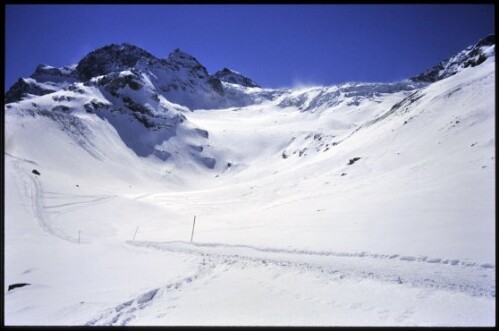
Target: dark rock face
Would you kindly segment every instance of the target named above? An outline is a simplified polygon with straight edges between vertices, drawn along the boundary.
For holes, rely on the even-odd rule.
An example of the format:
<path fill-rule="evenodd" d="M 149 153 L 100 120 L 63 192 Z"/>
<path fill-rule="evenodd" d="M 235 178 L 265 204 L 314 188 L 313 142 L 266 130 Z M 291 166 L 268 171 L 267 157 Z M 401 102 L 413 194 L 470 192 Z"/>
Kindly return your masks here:
<path fill-rule="evenodd" d="M 355 157 L 351 159 L 350 159 L 348 163 L 348 165 L 352 165 L 353 164 L 357 161 L 361 159 L 360 157 Z"/>
<path fill-rule="evenodd" d="M 201 65 L 197 59 L 191 55 L 177 48 L 171 53 L 165 61 L 174 66 L 189 68 L 193 69 L 193 71 L 200 71 L 208 77 L 208 73 L 205 67 Z"/>
<path fill-rule="evenodd" d="M 476 47 L 488 46 L 495 45 L 495 35 L 490 35 L 480 40 L 476 45 Z"/>
<path fill-rule="evenodd" d="M 205 138 L 208 138 L 209 136 L 209 135 L 208 131 L 207 131 L 203 129 L 196 128 L 195 131 L 201 136 Z"/>
<path fill-rule="evenodd" d="M 42 65 L 38 65 L 34 72 L 33 76 L 50 75 L 54 76 L 58 76 L 62 75 L 62 71 L 60 69 L 53 67 L 48 66 L 41 64 Z"/>
<path fill-rule="evenodd" d="M 241 85 L 247 87 L 261 87 L 253 81 L 247 77 L 242 75 L 243 74 L 238 73 L 227 68 L 223 68 L 225 69 L 220 70 L 213 75 L 213 76 L 217 78 L 221 81 L 227 82 L 229 83 Z"/>
<path fill-rule="evenodd" d="M 27 94 L 31 94 L 40 96 L 54 92 L 54 90 L 45 89 L 41 87 L 35 83 L 30 82 L 22 78 L 20 78 L 7 92 L 5 95 L 5 103 L 9 103 L 18 101 L 24 98 Z"/>
<path fill-rule="evenodd" d="M 135 46 L 125 43 L 120 45 L 114 44 L 100 48 L 90 53 L 81 60 L 77 65 L 76 70 L 80 78 L 85 81 L 93 77 L 104 75 L 113 72 L 128 69 L 133 67 L 141 60 L 148 61 L 146 60 L 154 61 L 155 57 L 146 51 Z"/>
<path fill-rule="evenodd" d="M 486 54 L 483 50 L 495 44 L 495 35 L 490 35 L 483 39 L 482 39 L 476 44 L 467 48 L 463 51 L 455 55 L 422 73 L 416 76 L 410 78 L 411 81 L 416 82 L 432 83 L 451 76 L 457 73 L 460 69 L 464 68 L 477 66 L 486 61 L 489 56 L 495 55 L 495 46 L 492 54 Z"/>
<path fill-rule="evenodd" d="M 7 92 L 5 95 L 5 102 L 8 103 L 14 102 L 22 99 L 25 93 L 29 93 L 30 89 L 30 84 L 26 83 L 24 79 L 20 78 Z"/>
<path fill-rule="evenodd" d="M 138 74 L 132 71 L 132 74 L 122 75 L 118 73 L 113 73 L 105 76 L 98 80 L 97 85 L 103 87 L 108 91 L 114 96 L 117 97 L 119 96 L 118 91 L 120 89 L 124 89 L 127 85 L 131 89 L 136 91 L 142 88 L 143 86 L 140 81 Z"/>
<path fill-rule="evenodd" d="M 160 102 L 161 96 L 171 102 L 185 106 L 191 109 L 208 108 L 220 108 L 247 103 L 237 89 L 226 87 L 216 75 L 210 75 L 207 70 L 196 58 L 177 48 L 165 58 L 159 59 L 141 48 L 124 43 L 105 46 L 91 52 L 81 59 L 77 65 L 56 68 L 48 65 L 39 65 L 30 78 L 20 79 L 5 95 L 6 103 L 19 102 L 29 94 L 38 96 L 65 89 L 72 91 L 85 90 L 77 87 L 78 82 L 88 87 L 96 87 L 111 94 L 114 98 L 120 98 L 120 94 L 129 93 L 122 90 L 128 88 L 135 91 L 145 88 L 155 102 Z M 221 75 L 233 82 L 252 87 L 257 86 L 252 80 L 226 68 Z M 87 106 L 86 111 L 91 112 L 95 110 Z"/>
<path fill-rule="evenodd" d="M 10 291 L 16 288 L 27 286 L 32 285 L 28 283 L 14 283 L 16 284 L 12 284 L 8 286 L 8 291 Z"/>
<path fill-rule="evenodd" d="M 38 82 L 74 82 L 78 80 L 78 75 L 73 67 L 67 67 L 57 68 L 46 65 L 38 65 L 35 71 L 30 77 L 34 79 Z"/>
<path fill-rule="evenodd" d="M 202 86 L 199 85 L 208 84 L 209 88 L 219 96 L 223 97 L 225 95 L 223 86 L 218 78 L 209 74 L 206 68 L 194 57 L 177 48 L 162 62 L 167 68 L 171 68 L 176 72 L 184 71 L 185 75 L 185 79 L 181 79 L 175 82 L 171 82 L 168 86 L 163 86 L 163 91 L 168 92 L 172 90 L 194 90 Z"/>
<path fill-rule="evenodd" d="M 416 76 L 410 78 L 411 81 L 418 82 L 431 83 L 439 80 L 439 77 L 440 73 L 444 68 L 443 64 L 441 63 L 436 66 Z"/>
<path fill-rule="evenodd" d="M 208 82 L 210 85 L 214 90 L 216 92 L 220 95 L 223 96 L 224 94 L 224 90 L 221 82 L 219 79 L 212 77 L 208 79 Z"/>

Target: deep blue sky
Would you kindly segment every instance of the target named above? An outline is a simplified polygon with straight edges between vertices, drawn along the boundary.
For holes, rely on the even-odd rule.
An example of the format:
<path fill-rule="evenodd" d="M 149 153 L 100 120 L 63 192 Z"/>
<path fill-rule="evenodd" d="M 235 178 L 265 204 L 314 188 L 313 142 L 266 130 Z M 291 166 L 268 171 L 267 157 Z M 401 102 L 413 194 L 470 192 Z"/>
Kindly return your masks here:
<path fill-rule="evenodd" d="M 32 74 L 37 64 L 41 63 L 59 66 L 75 63 L 93 49 L 109 44 L 127 42 L 143 48 L 158 57 L 165 57 L 177 47 L 193 55 L 212 73 L 223 67 L 228 67 L 241 72 L 265 87 L 287 87 L 299 84 L 333 84 L 348 81 L 393 81 L 410 77 L 432 66 L 489 34 L 494 33 L 494 5 L 182 5 L 6 5 L 6 59 L 5 82 L 7 90 L 19 77 L 26 77 Z"/>

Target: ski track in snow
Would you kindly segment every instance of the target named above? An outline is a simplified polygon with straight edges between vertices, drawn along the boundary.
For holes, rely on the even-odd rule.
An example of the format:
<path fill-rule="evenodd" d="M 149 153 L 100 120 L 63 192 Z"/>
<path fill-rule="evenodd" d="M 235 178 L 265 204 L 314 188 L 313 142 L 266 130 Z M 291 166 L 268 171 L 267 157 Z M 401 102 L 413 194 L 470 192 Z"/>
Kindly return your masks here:
<path fill-rule="evenodd" d="M 365 279 L 425 289 L 450 291 L 476 297 L 495 298 L 495 265 L 490 264 L 422 256 L 408 256 L 397 254 L 379 254 L 363 252 L 355 253 L 255 247 L 247 245 L 233 245 L 213 243 L 191 243 L 178 241 L 167 242 L 127 241 L 126 245 L 139 249 L 161 251 L 177 254 L 187 254 L 199 257 L 201 262 L 197 271 L 193 274 L 168 284 L 150 289 L 135 297 L 103 311 L 85 325 L 127 325 L 140 316 L 148 313 L 148 309 L 156 305 L 161 306 L 161 316 L 166 316 L 175 306 L 174 301 L 180 298 L 181 292 L 189 289 L 190 285 L 203 279 L 208 281 L 229 270 L 244 268 L 248 263 L 260 267 L 272 267 L 284 272 L 292 270 L 317 275 L 325 275 L 329 278 L 339 281 L 345 278 L 354 279 Z M 93 195 L 78 195 L 44 191 L 40 179 L 30 173 L 25 168 L 26 164 L 38 165 L 32 161 L 16 157 L 9 154 L 11 163 L 18 171 L 20 181 L 31 202 L 33 214 L 39 225 L 44 231 L 58 238 L 75 243 L 78 239 L 69 236 L 52 226 L 46 209 L 82 208 L 96 203 L 100 203 L 117 196 Z M 82 200 L 82 201 L 45 205 L 45 199 L 69 198 Z M 135 198 L 139 200 L 148 197 L 152 194 L 142 194 Z M 52 197 L 44 197 L 47 193 Z"/>
<path fill-rule="evenodd" d="M 209 244 L 192 244 L 184 242 L 153 242 L 127 241 L 128 245 L 166 251 L 193 254 L 209 258 L 220 257 L 266 264 L 268 263 L 284 267 L 295 267 L 311 271 L 337 273 L 346 277 L 368 278 L 377 280 L 428 288 L 450 290 L 460 292 L 474 296 L 495 297 L 495 267 L 489 264 L 480 264 L 475 263 L 459 264 L 438 263 L 440 259 L 427 258 L 423 259 L 409 256 L 368 254 L 304 251 L 263 248 L 239 245 Z"/>
<path fill-rule="evenodd" d="M 495 266 L 487 264 L 467 263 L 444 263 L 438 259 L 404 256 L 361 253 L 343 253 L 322 251 L 290 250 L 254 247 L 246 245 L 200 244 L 176 241 L 170 242 L 127 241 L 126 244 L 137 249 L 156 250 L 179 254 L 190 254 L 200 257 L 201 263 L 196 273 L 167 285 L 149 290 L 138 296 L 106 310 L 85 324 L 88 325 L 126 325 L 155 304 L 161 305 L 161 316 L 166 316 L 170 310 L 175 308 L 174 301 L 178 298 L 177 294 L 188 289 L 196 280 L 216 278 L 219 274 L 235 268 L 244 268 L 249 264 L 262 267 L 273 267 L 284 272 L 293 270 L 306 273 L 325 275 L 333 280 L 340 281 L 345 278 L 361 280 L 365 279 L 424 289 L 449 291 L 477 297 L 495 298 Z"/>
<path fill-rule="evenodd" d="M 44 192 L 41 182 L 36 175 L 33 175 L 26 170 L 21 164 L 26 163 L 37 165 L 37 163 L 33 161 L 25 159 L 7 153 L 5 154 L 12 158 L 10 161 L 12 165 L 16 168 L 19 175 L 19 179 L 22 184 L 27 197 L 30 197 L 30 202 L 33 215 L 42 230 L 55 237 L 74 243 L 78 243 L 78 238 L 70 236 L 58 229 L 54 228 L 51 224 L 50 219 L 47 213 L 46 209 L 59 207 L 63 207 L 71 205 L 80 205 L 79 208 L 83 207 L 82 204 L 95 204 L 117 196 L 102 196 L 94 195 L 86 196 L 80 195 L 79 197 L 91 199 L 87 201 L 48 206 L 44 205 L 45 197 L 45 193 L 56 194 L 59 193 L 48 192 Z"/>
<path fill-rule="evenodd" d="M 59 215 L 64 214 L 87 207 L 95 206 L 95 205 L 106 202 L 108 200 L 117 197 L 117 195 L 79 195 L 65 194 L 49 192 L 44 192 L 48 195 L 51 195 L 51 197 L 45 197 L 44 196 L 45 200 L 50 199 L 57 199 L 59 200 L 65 197 L 70 197 L 74 199 L 81 199 L 82 201 L 62 203 L 58 204 L 48 205 L 44 204 L 44 208 L 51 212 Z"/>

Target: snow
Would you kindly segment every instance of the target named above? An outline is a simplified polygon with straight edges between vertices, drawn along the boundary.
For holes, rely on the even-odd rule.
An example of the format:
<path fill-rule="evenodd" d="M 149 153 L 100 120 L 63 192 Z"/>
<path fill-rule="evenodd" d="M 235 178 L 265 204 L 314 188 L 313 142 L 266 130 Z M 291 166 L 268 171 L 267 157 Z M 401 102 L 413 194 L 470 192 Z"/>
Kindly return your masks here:
<path fill-rule="evenodd" d="M 234 97 L 243 96 L 242 106 L 223 109 L 198 109 L 193 112 L 161 94 L 156 101 L 150 97 L 165 71 L 141 77 L 142 89 L 120 88 L 118 93 L 146 105 L 156 129 L 148 130 L 132 117 L 132 112 L 118 112 L 111 108 L 119 103 L 102 88 L 76 83 L 74 90 L 65 89 L 5 106 L 5 325 L 148 325 L 365 326 L 491 326 L 495 325 L 495 60 L 490 59 L 477 66 L 464 68 L 454 75 L 431 84 L 399 83 L 351 83 L 338 86 L 272 90 L 226 84 Z M 84 105 L 92 100 L 110 107 L 87 112 Z M 177 116 L 186 118 L 168 130 L 159 126 Z M 193 243 L 190 239 L 193 217 L 197 216 Z M 8 292 L 8 284 L 30 283 Z M 162 161 L 158 150 L 171 155 Z M 131 70 L 120 75 L 135 75 Z"/>

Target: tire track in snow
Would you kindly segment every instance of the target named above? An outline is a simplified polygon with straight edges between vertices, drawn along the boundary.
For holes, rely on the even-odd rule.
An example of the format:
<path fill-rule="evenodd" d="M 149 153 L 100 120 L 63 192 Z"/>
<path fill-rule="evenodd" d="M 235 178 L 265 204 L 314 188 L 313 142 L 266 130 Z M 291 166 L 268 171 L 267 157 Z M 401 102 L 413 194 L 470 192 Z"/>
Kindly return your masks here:
<path fill-rule="evenodd" d="M 297 268 L 305 271 L 327 273 L 339 279 L 347 277 L 395 283 L 405 286 L 457 292 L 478 297 L 495 298 L 495 266 L 489 264 L 467 263 L 462 262 L 442 263 L 442 259 L 426 258 L 419 258 L 408 256 L 359 253 L 316 252 L 310 251 L 261 248 L 239 245 L 207 244 L 193 244 L 185 242 L 159 242 L 127 241 L 126 244 L 139 248 L 198 255 L 212 260 L 216 259 L 235 267 L 243 263 L 251 262 L 261 264 L 268 264 L 286 268 Z"/>

